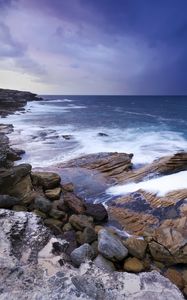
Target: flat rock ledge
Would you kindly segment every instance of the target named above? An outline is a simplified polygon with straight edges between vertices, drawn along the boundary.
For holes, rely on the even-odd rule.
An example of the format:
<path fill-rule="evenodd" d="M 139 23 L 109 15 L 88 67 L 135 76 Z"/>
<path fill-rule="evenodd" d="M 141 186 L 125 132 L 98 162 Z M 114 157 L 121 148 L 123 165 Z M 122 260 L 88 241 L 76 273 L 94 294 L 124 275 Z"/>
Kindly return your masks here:
<path fill-rule="evenodd" d="M 118 272 L 108 273 L 103 271 L 90 262 L 83 263 L 79 269 L 74 268 L 65 261 L 64 248 L 68 246 L 65 240 L 54 237 L 49 230 L 42 223 L 41 219 L 32 213 L 24 212 L 16 212 L 0 209 L 0 224 L 1 228 L 0 235 L 0 270 L 1 274 L 0 279 L 0 299 L 18 300 L 46 300 L 50 299 L 55 300 L 61 299 L 65 300 L 84 299 L 95 299 L 99 300 L 122 299 L 136 300 L 143 299 L 164 300 L 168 299 L 173 300 L 177 300 L 184 299 L 181 293 L 175 285 L 155 271 L 147 273 L 141 273 L 137 275 L 124 272 Z"/>

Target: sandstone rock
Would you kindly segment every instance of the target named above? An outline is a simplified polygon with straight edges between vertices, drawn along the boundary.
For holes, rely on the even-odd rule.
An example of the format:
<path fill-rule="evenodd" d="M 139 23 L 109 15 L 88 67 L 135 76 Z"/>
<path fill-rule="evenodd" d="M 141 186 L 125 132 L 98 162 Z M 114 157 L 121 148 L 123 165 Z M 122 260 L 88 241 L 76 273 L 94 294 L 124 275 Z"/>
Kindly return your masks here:
<path fill-rule="evenodd" d="M 34 204 L 35 208 L 45 213 L 47 213 L 51 210 L 52 206 L 51 202 L 47 199 L 41 196 L 38 196 L 35 200 Z"/>
<path fill-rule="evenodd" d="M 18 211 L 27 211 L 27 208 L 25 206 L 19 205 L 14 205 L 12 209 L 12 210 L 20 212 Z"/>
<path fill-rule="evenodd" d="M 90 227 L 86 227 L 83 232 L 83 235 L 84 243 L 88 243 L 89 244 L 96 240 L 97 238 L 97 234 L 95 232 L 94 228 Z"/>
<path fill-rule="evenodd" d="M 129 258 L 125 260 L 124 265 L 124 270 L 130 272 L 137 273 L 142 272 L 145 268 L 143 262 L 138 259 L 135 257 L 131 258 Z"/>
<path fill-rule="evenodd" d="M 17 166 L 7 169 L 4 168 L 0 169 L 0 188 L 1 194 L 4 194 L 19 198 L 21 202 L 26 204 L 32 202 L 34 197 L 33 188 L 32 183 L 30 178 L 31 166 L 28 164 L 22 164 Z"/>
<path fill-rule="evenodd" d="M 33 185 L 38 186 L 42 186 L 45 190 L 52 189 L 53 189 L 59 186 L 61 179 L 59 175 L 55 173 L 51 172 L 32 172 L 31 176 L 32 178 Z"/>
<path fill-rule="evenodd" d="M 42 212 L 39 210 L 36 209 L 32 212 L 43 219 L 46 219 L 47 217 L 47 215 L 43 212 Z"/>
<path fill-rule="evenodd" d="M 63 191 L 64 190 L 68 192 L 73 192 L 74 191 L 74 187 L 73 183 L 65 183 L 67 184 L 62 184 Z"/>
<path fill-rule="evenodd" d="M 99 254 L 94 261 L 94 264 L 99 268 L 103 270 L 108 272 L 112 272 L 116 270 L 116 269 L 113 263 L 105 258 L 101 255 Z"/>
<path fill-rule="evenodd" d="M 173 283 L 180 289 L 183 289 L 184 287 L 184 281 L 181 273 L 175 270 L 176 269 L 171 269 L 171 268 L 167 270 L 164 275 Z"/>
<path fill-rule="evenodd" d="M 91 219 L 88 217 L 84 215 L 72 215 L 69 219 L 69 223 L 76 229 L 81 231 L 82 230 L 87 227 L 91 227 L 93 224 L 93 219 Z"/>
<path fill-rule="evenodd" d="M 64 168 L 72 168 L 76 167 L 89 169 L 94 170 L 96 170 L 104 175 L 104 176 L 119 179 L 121 175 L 125 172 L 131 170 L 132 166 L 131 160 L 133 156 L 133 154 L 120 153 L 114 152 L 110 152 L 106 153 L 102 152 L 102 153 L 91 154 L 84 156 L 71 160 L 66 163 L 58 164 L 57 167 Z"/>
<path fill-rule="evenodd" d="M 94 254 L 92 248 L 89 244 L 85 244 L 81 245 L 78 249 L 77 247 L 74 251 L 72 251 L 71 255 L 71 259 L 74 265 L 79 267 L 80 265 L 88 260 L 91 260 L 93 258 Z"/>
<path fill-rule="evenodd" d="M 95 222 L 107 221 L 106 220 L 108 219 L 108 215 L 107 211 L 103 205 L 101 204 L 96 204 L 86 203 L 86 210 L 85 214 L 93 217 Z"/>
<path fill-rule="evenodd" d="M 98 251 L 106 258 L 113 261 L 120 261 L 125 258 L 128 254 L 128 250 L 127 249 L 122 243 L 119 238 L 108 232 L 107 230 L 103 229 L 104 230 L 100 230 L 98 236 Z"/>
<path fill-rule="evenodd" d="M 54 218 L 46 218 L 48 219 L 44 219 L 44 224 L 48 227 L 53 231 L 53 233 L 57 235 L 62 233 L 61 229 L 63 225 L 63 223 L 61 221 L 53 219 Z"/>
<path fill-rule="evenodd" d="M 64 219 L 66 216 L 65 212 L 60 211 L 55 209 L 51 209 L 49 213 L 49 216 L 55 219 Z"/>
<path fill-rule="evenodd" d="M 123 243 L 128 250 L 129 254 L 137 258 L 142 259 L 144 258 L 146 253 L 147 243 L 146 241 L 142 239 L 138 239 L 134 237 L 130 237 L 124 241 L 123 242 Z"/>
<path fill-rule="evenodd" d="M 68 193 L 66 192 L 63 197 L 64 203 L 73 213 L 79 214 L 83 214 L 85 212 L 85 208 L 84 201 L 78 197 L 74 194 L 72 193 Z"/>
<path fill-rule="evenodd" d="M 69 231 L 73 229 L 72 225 L 70 223 L 66 223 L 63 227 L 63 230 L 64 232 Z"/>
<path fill-rule="evenodd" d="M 151 236 L 151 240 L 149 243 L 149 249 L 153 258 L 158 261 L 164 262 L 165 264 L 170 265 L 178 263 L 183 263 L 183 264 L 187 263 L 187 243 L 186 232 L 185 227 L 182 231 L 180 230 L 175 229 L 167 227 L 161 227 L 159 228 L 154 230 L 154 231 Z"/>
<path fill-rule="evenodd" d="M 45 193 L 46 197 L 51 200 L 58 200 L 60 197 L 61 192 L 61 188 L 59 187 L 49 190 L 46 190 Z"/>
<path fill-rule="evenodd" d="M 63 298 L 63 300 L 94 299 L 92 300 L 127 299 L 132 300 L 146 299 L 163 300 L 167 299 L 174 300 L 183 300 L 184 298 L 175 285 L 165 278 L 156 272 L 142 273 L 137 275 L 123 272 L 115 272 L 107 273 L 98 268 L 94 265 L 84 264 L 78 270 L 72 267 L 67 263 L 63 265 L 65 258 L 63 253 L 67 245 L 66 241 L 53 237 L 48 229 L 43 226 L 38 217 L 31 213 L 19 212 L 0 210 L 0 225 L 1 229 L 0 234 L 0 270 L 1 274 L 0 278 L 1 292 L 0 299 L 16 300 L 29 299 L 35 300 L 39 299 L 44 300 L 54 300 Z"/>
<path fill-rule="evenodd" d="M 18 198 L 12 197 L 8 195 L 0 195 L 0 208 L 10 208 L 15 205 L 19 203 L 21 201 Z"/>

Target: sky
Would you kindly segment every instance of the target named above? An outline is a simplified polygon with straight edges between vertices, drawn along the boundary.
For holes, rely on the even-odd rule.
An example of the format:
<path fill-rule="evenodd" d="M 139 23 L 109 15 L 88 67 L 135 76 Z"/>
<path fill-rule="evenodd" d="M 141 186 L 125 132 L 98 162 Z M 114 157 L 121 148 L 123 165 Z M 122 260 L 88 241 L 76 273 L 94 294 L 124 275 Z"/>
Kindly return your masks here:
<path fill-rule="evenodd" d="M 143 95 L 187 95 L 187 0 L 0 0 L 0 87 L 32 91 L 41 94 L 68 94 Z"/>

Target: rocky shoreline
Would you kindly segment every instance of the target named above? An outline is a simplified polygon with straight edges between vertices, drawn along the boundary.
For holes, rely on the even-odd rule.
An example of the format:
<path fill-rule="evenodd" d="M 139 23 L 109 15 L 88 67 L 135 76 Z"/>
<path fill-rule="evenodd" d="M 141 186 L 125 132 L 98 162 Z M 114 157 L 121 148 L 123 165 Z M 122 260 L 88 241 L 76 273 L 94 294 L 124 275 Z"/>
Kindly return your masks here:
<path fill-rule="evenodd" d="M 0 126 L 0 220 L 2 228 L 1 238 L 3 242 L 0 246 L 1 251 L 0 266 L 2 273 L 0 299 L 114 299 L 149 299 L 151 294 L 152 299 L 183 299 L 182 295 L 177 288 L 161 275 L 170 279 L 187 296 L 187 208 L 187 189 L 176 191 L 160 198 L 153 194 L 141 191 L 116 199 L 110 206 L 108 210 L 101 204 L 88 203 L 82 198 L 77 195 L 72 182 L 64 183 L 58 172 L 33 172 L 30 164 L 21 164 L 14 167 L 14 161 L 20 159 L 23 151 L 10 148 L 7 135 L 13 130 L 12 125 L 1 125 Z M 169 174 L 187 169 L 187 153 L 183 152 L 170 157 L 163 158 L 137 170 L 133 169 L 132 154 L 118 153 L 100 153 L 79 158 L 57 166 L 60 170 L 73 169 L 87 169 L 93 172 L 93 176 L 102 176 L 103 180 L 113 184 L 132 181 L 140 181 L 147 176 L 154 173 L 161 174 Z M 0 98 L 4 97 L 4 103 L 17 103 L 8 111 L 5 105 L 0 108 L 3 116 L 23 107 L 27 101 L 35 100 L 37 95 L 15 91 L 0 91 Z M 107 219 L 118 221 L 129 235 L 106 224 Z M 19 283 L 11 290 L 11 283 L 20 272 Z M 4 261 L 8 254 L 8 260 L 7 265 Z"/>

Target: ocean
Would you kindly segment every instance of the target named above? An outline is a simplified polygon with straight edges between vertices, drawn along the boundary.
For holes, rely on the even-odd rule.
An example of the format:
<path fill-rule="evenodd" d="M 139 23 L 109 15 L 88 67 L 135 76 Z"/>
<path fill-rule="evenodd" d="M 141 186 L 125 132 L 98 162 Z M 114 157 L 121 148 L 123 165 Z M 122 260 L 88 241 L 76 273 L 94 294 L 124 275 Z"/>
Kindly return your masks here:
<path fill-rule="evenodd" d="M 134 154 L 133 162 L 136 167 L 153 161 L 154 159 L 180 151 L 187 151 L 187 97 L 177 96 L 173 97 L 169 96 L 61 96 L 43 96 L 44 101 L 28 102 L 25 113 L 18 112 L 15 114 L 7 117 L 3 122 L 14 124 L 14 131 L 10 136 L 11 144 L 15 147 L 25 149 L 26 153 L 23 157 L 22 162 L 30 163 L 34 167 L 48 167 L 56 164 L 85 154 L 101 152 L 108 152 L 113 151 L 130 153 Z M 69 139 L 65 139 L 64 136 L 69 136 Z"/>

